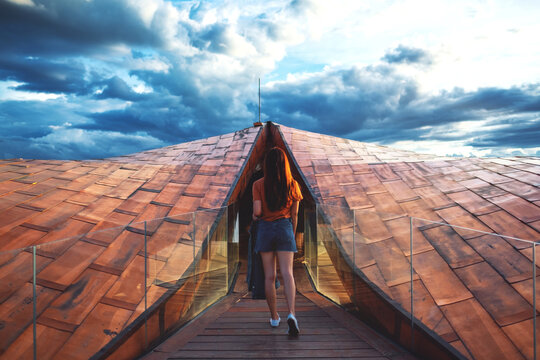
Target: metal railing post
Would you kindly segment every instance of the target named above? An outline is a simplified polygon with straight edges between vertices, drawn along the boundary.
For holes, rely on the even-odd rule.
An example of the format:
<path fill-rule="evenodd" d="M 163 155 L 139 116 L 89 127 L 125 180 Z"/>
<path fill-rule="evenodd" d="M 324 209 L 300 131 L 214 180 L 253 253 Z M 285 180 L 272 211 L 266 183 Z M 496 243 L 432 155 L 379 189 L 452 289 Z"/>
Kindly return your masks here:
<path fill-rule="evenodd" d="M 353 273 L 355 272 L 356 264 L 356 260 L 355 253 L 356 255 L 355 248 L 355 235 L 356 221 L 355 214 L 356 216 L 356 211 L 357 210 L 353 209 L 353 220 L 352 237 L 352 241 L 353 261 L 353 265 L 352 269 Z M 353 304 L 356 304 L 357 299 L 356 288 L 356 283 L 354 275 L 352 278 L 353 280 L 353 295 L 354 299 L 353 300 Z"/>
<path fill-rule="evenodd" d="M 533 243 L 533 297 L 533 337 L 534 345 L 533 343 L 534 351 L 534 360 L 538 359 L 537 358 L 537 352 L 536 331 L 537 333 L 536 326 L 536 273 L 536 243 Z"/>
<path fill-rule="evenodd" d="M 36 246 L 32 246 L 32 256 L 33 278 L 33 359 L 36 360 L 37 358 L 37 326 L 36 322 L 37 316 L 37 309 L 36 302 L 37 304 L 36 281 Z"/>
<path fill-rule="evenodd" d="M 413 217 L 410 217 L 410 288 L 411 300 L 410 298 L 411 306 L 411 350 L 415 349 L 414 348 L 414 305 L 413 272 L 413 221 Z"/>
<path fill-rule="evenodd" d="M 195 225 L 196 217 L 196 213 L 197 212 L 193 211 L 192 216 L 193 227 L 192 234 L 193 256 L 193 260 L 195 260 L 195 254 L 196 256 L 195 247 L 196 229 L 196 223 Z"/>
<path fill-rule="evenodd" d="M 147 275 L 148 271 L 147 264 L 147 256 L 148 258 L 147 249 L 147 223 L 145 220 L 144 225 L 144 294 L 145 316 L 145 349 L 147 348 L 148 344 L 148 336 L 147 315 Z"/>

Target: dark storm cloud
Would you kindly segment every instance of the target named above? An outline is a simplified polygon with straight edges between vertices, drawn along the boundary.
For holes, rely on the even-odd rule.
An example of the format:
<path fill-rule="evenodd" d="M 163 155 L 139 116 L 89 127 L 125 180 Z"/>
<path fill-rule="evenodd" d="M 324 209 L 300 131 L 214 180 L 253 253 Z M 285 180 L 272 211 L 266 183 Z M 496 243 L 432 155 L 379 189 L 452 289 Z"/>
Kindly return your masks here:
<path fill-rule="evenodd" d="M 393 63 L 402 64 L 419 64 L 428 65 L 432 64 L 432 58 L 427 52 L 422 49 L 417 48 L 407 47 L 403 45 L 399 45 L 399 46 L 387 53 L 382 59 L 384 61 L 391 64 Z"/>
<path fill-rule="evenodd" d="M 47 0 L 34 0 L 35 6 L 19 5 L 3 0 L 0 3 L 0 33 L 10 35 L 0 37 L 0 48 L 4 53 L 23 56 L 73 55 L 90 54 L 103 49 L 108 46 L 121 43 L 132 45 L 142 45 L 157 46 L 162 42 L 152 30 L 145 26 L 136 12 L 121 1 L 97 0 L 90 1 L 82 0 L 67 0 L 63 1 Z"/>
<path fill-rule="evenodd" d="M 539 84 L 508 88 L 483 88 L 468 92 L 458 89 L 442 92 L 433 96 L 420 95 L 415 81 L 398 75 L 389 64 L 346 70 L 327 71 L 296 82 L 278 83 L 264 92 L 263 109 L 268 118 L 287 125 L 363 141 L 374 141 L 387 144 L 405 140 L 425 140 L 428 135 L 430 140 L 464 140 L 476 147 L 539 147 L 540 108 Z M 453 124 L 468 121 L 474 123 L 490 119 L 488 128 L 456 132 Z"/>
<path fill-rule="evenodd" d="M 77 61 L 65 62 L 55 61 L 51 61 L 44 59 L 28 57 L 14 57 L 10 58 L 4 57 L 0 59 L 0 80 L 9 80 L 23 83 L 15 89 L 20 90 L 38 92 L 74 94 L 84 95 L 88 92 L 89 81 L 85 80 L 86 74 L 85 67 Z"/>

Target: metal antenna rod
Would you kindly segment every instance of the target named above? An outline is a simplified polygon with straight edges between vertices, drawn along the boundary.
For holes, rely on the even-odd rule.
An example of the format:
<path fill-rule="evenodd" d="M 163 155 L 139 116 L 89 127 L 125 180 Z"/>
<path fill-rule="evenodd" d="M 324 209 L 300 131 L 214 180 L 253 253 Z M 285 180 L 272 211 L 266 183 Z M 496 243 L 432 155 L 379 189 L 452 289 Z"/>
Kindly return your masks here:
<path fill-rule="evenodd" d="M 260 78 L 258 79 L 259 83 L 259 93 L 258 91 L 259 99 L 259 122 L 261 122 L 261 99 L 260 82 Z"/>

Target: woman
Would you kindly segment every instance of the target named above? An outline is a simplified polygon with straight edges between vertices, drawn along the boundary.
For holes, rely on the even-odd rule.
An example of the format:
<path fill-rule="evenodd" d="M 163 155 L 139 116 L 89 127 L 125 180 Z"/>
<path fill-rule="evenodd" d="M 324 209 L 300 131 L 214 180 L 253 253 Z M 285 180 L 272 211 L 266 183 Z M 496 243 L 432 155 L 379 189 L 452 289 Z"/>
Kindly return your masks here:
<path fill-rule="evenodd" d="M 271 316 L 270 321 L 271 327 L 278 327 L 281 320 L 277 311 L 275 282 L 276 274 L 276 256 L 279 262 L 280 271 L 283 278 L 285 294 L 289 312 L 287 320 L 289 327 L 288 335 L 295 336 L 300 332 L 295 314 L 295 299 L 296 289 L 293 274 L 293 258 L 296 251 L 295 235 L 299 203 L 302 197 L 299 185 L 292 177 L 288 160 L 285 153 L 282 149 L 274 147 L 267 153 L 264 163 L 264 177 L 256 181 L 253 185 L 253 220 L 260 220 L 258 225 L 257 242 L 254 249 L 261 254 L 265 276 L 265 288 L 266 298 Z"/>

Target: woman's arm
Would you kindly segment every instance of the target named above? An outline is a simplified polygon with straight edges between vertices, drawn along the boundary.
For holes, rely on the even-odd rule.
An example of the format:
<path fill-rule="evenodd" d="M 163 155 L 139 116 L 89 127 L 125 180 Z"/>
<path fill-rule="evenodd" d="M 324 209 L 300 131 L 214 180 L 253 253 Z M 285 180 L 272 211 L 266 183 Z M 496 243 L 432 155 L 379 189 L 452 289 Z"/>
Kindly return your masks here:
<path fill-rule="evenodd" d="M 253 201 L 253 213 L 252 218 L 253 220 L 257 220 L 261 217 L 262 213 L 262 204 L 261 200 L 257 200 Z"/>
<path fill-rule="evenodd" d="M 299 201 L 293 201 L 293 203 L 290 209 L 290 214 L 292 222 L 293 228 L 293 234 L 296 234 L 297 222 L 298 219 L 297 218 L 299 206 Z"/>

